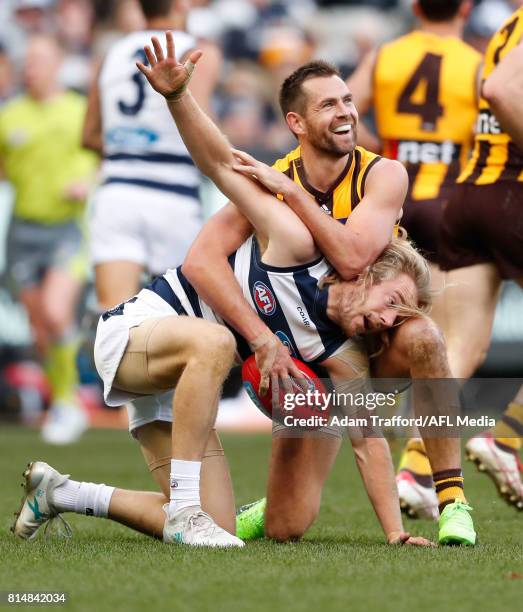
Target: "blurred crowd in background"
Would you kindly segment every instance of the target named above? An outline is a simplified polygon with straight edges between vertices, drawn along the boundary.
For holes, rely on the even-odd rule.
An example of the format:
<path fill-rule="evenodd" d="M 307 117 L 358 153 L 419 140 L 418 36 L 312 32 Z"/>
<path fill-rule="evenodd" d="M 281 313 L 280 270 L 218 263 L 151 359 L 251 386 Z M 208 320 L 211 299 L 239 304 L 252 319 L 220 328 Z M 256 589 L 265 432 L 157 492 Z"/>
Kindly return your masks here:
<path fill-rule="evenodd" d="M 368 50 L 409 30 L 414 25 L 409 0 L 185 0 L 189 7 L 186 29 L 200 40 L 214 43 L 223 56 L 219 85 L 213 96 L 213 113 L 233 145 L 246 150 L 266 162 L 271 162 L 295 146 L 295 141 L 282 119 L 278 105 L 278 89 L 283 79 L 300 65 L 314 58 L 328 59 L 339 67 L 344 77 L 350 74 Z M 26 49 L 32 36 L 43 33 L 55 37 L 64 52 L 60 80 L 66 88 L 86 96 L 107 51 L 121 35 L 144 28 L 144 19 L 136 0 L 1 0 L 0 5 L 0 110 L 10 100 L 24 91 L 24 74 L 27 70 Z M 19 347 L 31 346 L 28 322 L 22 308 L 12 302 L 4 283 L 0 290 L 0 351 L 3 367 L 10 363 Z M 495 31 L 523 0 L 481 0 L 476 3 L 466 31 L 466 40 L 481 52 Z M 495 327 L 495 338 L 503 347 L 503 354 L 497 355 L 497 362 L 506 365 L 507 346 L 523 341 L 520 312 L 523 302 L 520 290 L 509 284 L 501 303 Z M 12 193 L 8 184 L 0 181 L 0 269 L 4 269 L 5 255 L 4 246 Z M 7 384 L 0 381 L 0 413 L 6 411 Z M 216 207 L 216 194 L 207 188 L 206 211 Z M 90 376 L 88 366 L 81 373 L 84 383 Z"/>
<path fill-rule="evenodd" d="M 222 51 L 224 59 L 220 86 L 215 93 L 214 110 L 234 146 L 242 147 L 270 161 L 293 145 L 293 138 L 281 120 L 277 98 L 280 82 L 295 68 L 313 58 L 323 58 L 336 64 L 347 77 L 368 50 L 407 31 L 414 24 L 409 0 L 186 0 L 190 5 L 186 28 L 193 36 L 215 42 Z M 22 68 L 25 48 L 29 37 L 36 33 L 51 33 L 58 39 L 65 53 L 61 77 L 64 86 L 85 94 L 100 62 L 111 45 L 122 34 L 143 28 L 144 19 L 135 0 L 3 0 L 0 7 L 0 103 L 17 94 L 23 87 Z M 497 28 L 521 2 L 517 0 L 482 0 L 477 2 L 467 29 L 466 40 L 481 51 Z"/>

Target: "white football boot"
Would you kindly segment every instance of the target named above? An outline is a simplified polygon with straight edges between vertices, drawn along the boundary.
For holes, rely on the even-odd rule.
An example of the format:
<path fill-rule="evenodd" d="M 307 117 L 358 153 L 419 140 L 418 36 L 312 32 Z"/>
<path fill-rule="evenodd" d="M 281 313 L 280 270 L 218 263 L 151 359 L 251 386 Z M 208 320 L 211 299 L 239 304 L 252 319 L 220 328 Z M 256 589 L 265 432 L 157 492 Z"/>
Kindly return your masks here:
<path fill-rule="evenodd" d="M 433 487 L 425 487 L 419 484 L 411 473 L 405 470 L 401 470 L 396 476 L 396 480 L 401 510 L 409 517 L 437 521 L 439 518 L 438 499 L 435 491 Z"/>
<path fill-rule="evenodd" d="M 87 415 L 81 406 L 74 404 L 55 403 L 50 408 L 41 431 L 42 439 L 49 444 L 60 445 L 65 445 L 73 443 L 79 439 L 89 426 L 89 420 Z"/>
<path fill-rule="evenodd" d="M 10 530 L 16 535 L 24 539 L 33 539 L 41 526 L 46 524 L 45 533 L 55 518 L 59 519 L 63 525 L 62 535 L 69 537 L 73 534 L 69 525 L 55 509 L 50 500 L 53 490 L 67 480 L 70 476 L 61 474 L 46 463 L 41 461 L 29 463 L 23 474 L 25 481 L 22 485 L 25 489 L 25 495 L 22 499 L 19 511 L 15 513 L 16 519 Z"/>
<path fill-rule="evenodd" d="M 181 511 L 170 518 L 169 517 L 169 503 L 162 506 L 167 517 L 164 525 L 163 536 L 164 543 L 179 543 L 193 546 L 218 547 L 242 547 L 246 544 L 240 539 L 218 526 L 208 514 L 202 511 L 199 507 L 193 506 Z"/>
<path fill-rule="evenodd" d="M 467 458 L 476 464 L 478 471 L 483 472 L 492 479 L 500 495 L 505 501 L 519 510 L 523 510 L 523 489 L 517 455 L 504 451 L 497 446 L 491 433 L 484 433 L 470 439 L 465 446 Z"/>

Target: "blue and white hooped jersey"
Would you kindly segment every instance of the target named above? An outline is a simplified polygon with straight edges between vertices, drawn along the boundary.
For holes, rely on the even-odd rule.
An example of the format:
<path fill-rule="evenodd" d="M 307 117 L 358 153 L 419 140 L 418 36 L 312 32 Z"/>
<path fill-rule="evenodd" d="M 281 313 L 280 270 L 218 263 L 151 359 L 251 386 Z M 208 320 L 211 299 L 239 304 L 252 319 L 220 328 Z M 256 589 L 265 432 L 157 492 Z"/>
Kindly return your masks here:
<path fill-rule="evenodd" d="M 289 348 L 291 355 L 305 362 L 316 363 L 326 359 L 337 351 L 348 341 L 342 330 L 327 317 L 327 305 L 328 289 L 318 289 L 318 281 L 333 269 L 323 257 L 311 263 L 287 268 L 275 267 L 262 263 L 257 240 L 251 236 L 229 259 L 244 296 L 250 305 L 271 330 Z M 228 326 L 236 337 L 239 355 L 245 360 L 252 352 L 246 341 L 228 325 L 200 298 L 179 268 L 167 270 L 165 275 L 157 278 L 146 288 L 161 296 L 179 314 L 198 317 Z"/>
<path fill-rule="evenodd" d="M 163 97 L 154 91 L 135 65 L 136 61 L 146 62 L 143 46 L 150 43 L 151 37 L 155 35 L 164 43 L 164 33 L 159 31 L 142 31 L 129 34 L 116 43 L 109 52 L 104 62 L 99 79 L 104 150 L 104 159 L 102 165 L 102 183 L 120 183 L 154 188 L 198 199 L 200 176 L 187 150 Z M 195 39 L 187 33 L 176 31 L 174 35 L 177 57 L 182 57 L 195 46 Z"/>

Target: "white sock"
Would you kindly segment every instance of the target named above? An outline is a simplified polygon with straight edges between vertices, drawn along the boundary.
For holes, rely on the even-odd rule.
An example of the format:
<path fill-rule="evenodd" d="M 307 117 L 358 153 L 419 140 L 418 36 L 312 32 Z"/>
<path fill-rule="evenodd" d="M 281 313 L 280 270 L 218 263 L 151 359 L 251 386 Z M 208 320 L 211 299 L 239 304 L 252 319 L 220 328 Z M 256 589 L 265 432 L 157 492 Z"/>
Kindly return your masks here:
<path fill-rule="evenodd" d="M 172 459 L 171 462 L 170 485 L 170 495 L 169 514 L 170 516 L 188 507 L 195 506 L 200 507 L 200 479 L 201 461 L 188 461 Z"/>
<path fill-rule="evenodd" d="M 67 479 L 64 483 L 58 486 L 53 490 L 51 502 L 54 508 L 59 512 L 74 512 L 77 498 L 81 483 L 70 479 Z"/>
<path fill-rule="evenodd" d="M 115 488 L 100 484 L 81 482 L 68 479 L 67 481 L 54 489 L 51 502 L 58 512 L 75 512 L 83 515 L 107 518 L 110 501 Z"/>

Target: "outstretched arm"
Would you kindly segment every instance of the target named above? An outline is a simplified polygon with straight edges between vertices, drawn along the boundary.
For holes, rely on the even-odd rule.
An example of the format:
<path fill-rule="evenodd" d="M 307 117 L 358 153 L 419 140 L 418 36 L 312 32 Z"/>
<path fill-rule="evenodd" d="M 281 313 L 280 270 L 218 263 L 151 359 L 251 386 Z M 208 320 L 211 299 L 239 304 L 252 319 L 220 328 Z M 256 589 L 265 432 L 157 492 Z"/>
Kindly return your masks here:
<path fill-rule="evenodd" d="M 260 234 L 269 237 L 276 224 L 275 207 L 282 208 L 277 199 L 247 178 L 231 169 L 234 161 L 228 142 L 211 120 L 203 112 L 186 89 L 189 78 L 201 55 L 200 51 L 193 52 L 184 66 L 176 61 L 172 32 L 166 33 L 167 53 L 166 58 L 157 38 L 152 39 L 154 54 L 148 46 L 145 50 L 151 68 L 136 63 L 155 90 L 166 97 L 170 110 L 189 151 L 200 170 L 211 178 L 223 192 L 236 202 Z M 250 343 L 262 375 L 259 389 L 262 393 L 267 391 L 270 376 L 276 384 L 278 377 L 301 376 L 282 344 L 248 306 L 227 262 L 227 256 L 239 246 L 251 232 L 249 225 L 242 216 L 238 217 L 236 209 L 230 209 L 217 215 L 197 238 L 184 263 L 184 271 L 199 293 L 222 317 L 233 325 Z M 216 237 L 221 236 L 220 227 L 231 228 L 230 223 L 237 223 L 228 243 L 221 241 L 217 246 Z M 212 261 L 216 264 L 212 270 L 201 267 L 200 262 L 214 245 Z M 284 214 L 294 214 L 288 208 Z M 219 277 L 221 286 L 216 285 Z"/>
<path fill-rule="evenodd" d="M 422 546 L 431 546 L 432 542 L 420 537 L 414 537 L 404 531 L 402 521 L 392 459 L 387 441 L 369 425 L 366 431 L 351 427 L 348 431 L 359 471 L 368 496 L 389 544 L 399 544 L 403 543 Z M 342 402 L 344 397 L 347 398 L 359 393 L 366 393 L 368 389 L 368 356 L 355 348 L 346 351 L 345 356 L 334 356 L 321 363 L 326 369 Z M 352 415 L 369 419 L 367 412 L 363 407 L 362 414 Z"/>
<path fill-rule="evenodd" d="M 261 374 L 260 391 L 264 396 L 267 392 L 272 378 L 274 388 L 280 379 L 303 376 L 292 361 L 287 349 L 258 316 L 246 300 L 227 259 L 252 233 L 252 226 L 233 204 L 229 203 L 208 220 L 190 248 L 183 265 L 183 272 L 205 302 L 246 339 L 255 355 L 257 364 Z"/>
<path fill-rule="evenodd" d="M 276 229 L 276 207 L 280 205 L 277 199 L 257 184 L 233 170 L 234 159 L 228 141 L 213 122 L 203 111 L 187 89 L 188 82 L 196 64 L 202 55 L 201 51 L 193 51 L 184 65 L 179 63 L 175 56 L 174 40 L 171 32 L 166 32 L 166 57 L 157 37 L 152 38 L 153 51 L 147 46 L 145 51 L 150 68 L 137 61 L 138 67 L 154 89 L 165 97 L 170 111 L 177 125 L 179 131 L 196 165 L 202 173 L 209 177 L 226 196 L 233 201 L 254 226 L 258 234 L 270 239 L 272 229 Z"/>

